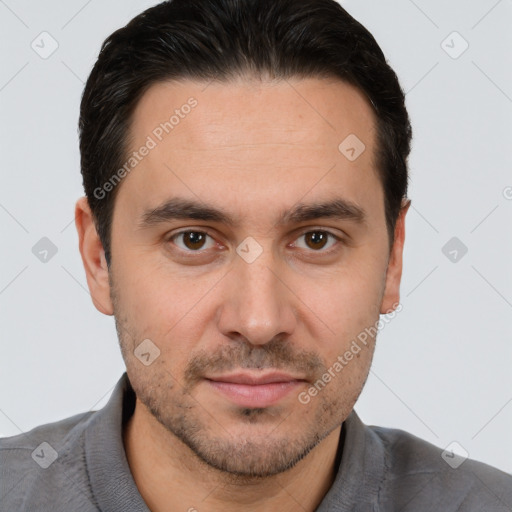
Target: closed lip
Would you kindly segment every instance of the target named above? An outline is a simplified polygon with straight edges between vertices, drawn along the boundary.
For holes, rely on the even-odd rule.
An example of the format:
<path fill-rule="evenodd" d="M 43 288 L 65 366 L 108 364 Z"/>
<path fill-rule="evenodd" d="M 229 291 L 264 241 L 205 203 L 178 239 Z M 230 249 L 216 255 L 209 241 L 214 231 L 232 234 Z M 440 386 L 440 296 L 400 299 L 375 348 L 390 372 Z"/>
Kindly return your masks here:
<path fill-rule="evenodd" d="M 305 381 L 304 378 L 285 373 L 279 372 L 266 373 L 262 375 L 258 374 L 243 372 L 245 373 L 239 373 L 226 375 L 205 377 L 206 379 L 211 381 L 235 384 L 250 385 L 254 386 L 278 383 L 287 383 L 297 381 Z"/>
<path fill-rule="evenodd" d="M 246 371 L 217 376 L 212 376 L 205 379 L 207 383 L 232 403 L 238 406 L 246 408 L 264 408 L 272 406 L 278 403 L 303 384 L 304 379 L 298 377 L 288 373 L 275 371 L 259 372 L 249 372 Z"/>

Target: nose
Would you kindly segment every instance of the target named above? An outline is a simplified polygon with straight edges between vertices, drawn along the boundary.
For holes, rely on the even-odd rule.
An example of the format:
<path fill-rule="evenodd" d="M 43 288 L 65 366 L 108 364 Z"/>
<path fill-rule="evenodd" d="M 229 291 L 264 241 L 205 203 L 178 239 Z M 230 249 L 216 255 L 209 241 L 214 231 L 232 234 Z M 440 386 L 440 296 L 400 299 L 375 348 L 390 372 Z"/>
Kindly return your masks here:
<path fill-rule="evenodd" d="M 224 284 L 222 300 L 218 313 L 218 329 L 227 337 L 234 339 L 243 338 L 252 345 L 262 345 L 268 343 L 277 337 L 286 339 L 294 332 L 297 322 L 297 314 L 296 299 L 291 290 L 286 284 L 282 266 L 277 265 L 269 251 L 264 251 L 255 262 L 249 263 L 237 257 L 232 270 L 226 277 Z"/>

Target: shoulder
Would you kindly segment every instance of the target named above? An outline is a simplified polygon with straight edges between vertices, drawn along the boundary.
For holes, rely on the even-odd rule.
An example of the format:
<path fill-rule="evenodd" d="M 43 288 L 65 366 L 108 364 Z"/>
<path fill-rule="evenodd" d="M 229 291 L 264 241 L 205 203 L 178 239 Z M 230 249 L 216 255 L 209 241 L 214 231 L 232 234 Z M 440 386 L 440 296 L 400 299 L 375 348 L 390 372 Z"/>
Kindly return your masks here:
<path fill-rule="evenodd" d="M 48 506 L 43 510 L 62 511 L 73 505 L 74 510 L 87 511 L 97 510 L 93 505 L 85 467 L 84 433 L 91 419 L 97 412 L 92 411 L 73 416 L 63 420 L 39 426 L 27 432 L 12 437 L 0 438 L 0 501 L 5 510 L 40 510 L 43 503 Z"/>
<path fill-rule="evenodd" d="M 368 426 L 369 431 L 378 438 L 384 447 L 385 457 L 385 465 L 384 480 L 381 487 L 385 498 L 390 500 L 402 496 L 404 501 L 409 500 L 409 508 L 414 511 L 414 502 L 419 506 L 423 502 L 437 505 L 439 510 L 473 511 L 486 509 L 496 511 L 512 511 L 512 476 L 486 464 L 456 454 L 449 450 L 445 450 L 402 430 L 372 426 Z"/>

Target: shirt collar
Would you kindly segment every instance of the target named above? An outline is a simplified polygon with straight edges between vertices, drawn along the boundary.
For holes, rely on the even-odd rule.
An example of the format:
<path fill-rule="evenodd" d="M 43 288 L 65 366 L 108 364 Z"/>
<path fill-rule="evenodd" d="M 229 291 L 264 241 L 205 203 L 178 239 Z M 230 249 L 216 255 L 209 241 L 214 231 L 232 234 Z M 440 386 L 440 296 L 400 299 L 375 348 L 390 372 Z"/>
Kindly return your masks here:
<path fill-rule="evenodd" d="M 318 507 L 316 512 L 353 512 L 378 510 L 379 492 L 383 484 L 387 465 L 385 448 L 380 439 L 373 431 L 362 422 L 354 409 L 343 423 L 344 437 L 343 445 L 339 446 L 338 450 L 343 449 L 340 466 L 332 486 Z"/>
<path fill-rule="evenodd" d="M 150 512 L 136 486 L 127 461 L 123 441 L 123 423 L 133 412 L 135 404 L 135 395 L 125 371 L 117 383 L 108 402 L 95 416 L 86 432 L 85 440 L 87 465 L 93 493 L 99 506 L 102 511 L 117 512 L 125 512 L 129 510 L 135 512 Z"/>

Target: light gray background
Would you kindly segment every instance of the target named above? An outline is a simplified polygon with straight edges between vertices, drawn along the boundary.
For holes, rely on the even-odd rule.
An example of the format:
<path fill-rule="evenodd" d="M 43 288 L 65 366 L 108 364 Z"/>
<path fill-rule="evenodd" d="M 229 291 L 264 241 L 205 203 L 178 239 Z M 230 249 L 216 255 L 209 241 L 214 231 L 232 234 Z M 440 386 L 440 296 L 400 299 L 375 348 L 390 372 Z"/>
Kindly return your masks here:
<path fill-rule="evenodd" d="M 403 83 L 415 136 L 410 162 L 412 207 L 408 215 L 402 295 L 403 310 L 380 334 L 372 371 L 356 409 L 366 423 L 403 428 L 444 448 L 455 440 L 473 457 L 512 473 L 512 120 L 512 0 L 411 1 L 346 0 L 341 4 L 373 33 Z M 1 344 L 0 371 L 0 434 L 9 435 L 104 405 L 124 368 L 118 346 L 113 318 L 101 315 L 92 305 L 79 255 L 73 216 L 74 202 L 82 195 L 77 132 L 78 109 L 82 89 L 104 38 L 154 2 L 139 0 L 95 0 L 45 1 L 0 0 L 1 66 L 0 70 L 1 162 L 0 192 L 1 258 L 0 272 Z M 46 30 L 59 44 L 57 51 L 44 60 L 30 46 Z M 47 237 L 59 248 L 57 254 L 44 264 L 31 251 L 40 238 Z M 452 237 L 457 237 L 469 250 L 454 263 L 441 250 Z M 470 44 L 468 50 L 455 59 L 464 44 L 455 31 Z"/>

